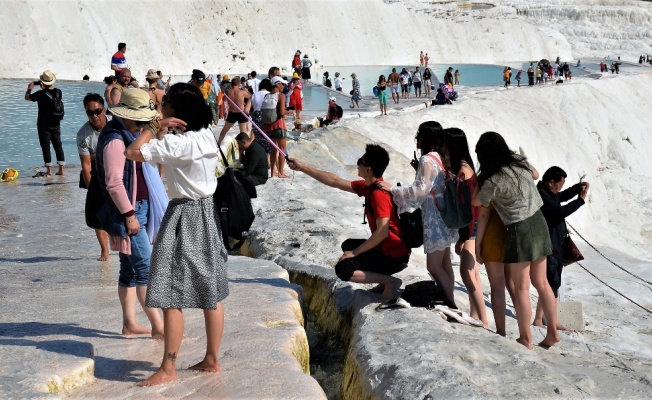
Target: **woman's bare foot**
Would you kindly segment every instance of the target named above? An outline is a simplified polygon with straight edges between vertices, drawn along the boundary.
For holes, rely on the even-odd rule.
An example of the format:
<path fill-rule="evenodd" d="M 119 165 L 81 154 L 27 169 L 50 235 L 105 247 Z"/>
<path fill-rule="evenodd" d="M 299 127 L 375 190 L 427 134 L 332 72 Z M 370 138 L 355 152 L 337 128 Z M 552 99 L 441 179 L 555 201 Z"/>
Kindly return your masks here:
<path fill-rule="evenodd" d="M 153 339 L 158 340 L 164 340 L 164 332 L 163 330 L 159 331 L 156 331 L 152 330 L 151 335 Z M 185 339 L 185 336 L 184 337 Z"/>
<path fill-rule="evenodd" d="M 535 319 L 532 324 L 532 325 L 537 327 L 544 328 L 543 320 L 539 320 Z"/>
<path fill-rule="evenodd" d="M 280 178 L 289 178 L 289 176 L 284 173 L 281 173 L 277 176 Z"/>
<path fill-rule="evenodd" d="M 526 339 L 519 338 L 515 340 L 520 344 L 531 350 L 532 350 L 533 347 L 531 341 L 526 340 Z"/>
<path fill-rule="evenodd" d="M 188 368 L 188 369 L 193 370 L 203 371 L 210 372 L 217 372 L 221 371 L 219 363 L 217 360 L 213 361 L 206 358 L 205 359 L 198 363 Z"/>
<path fill-rule="evenodd" d="M 147 334 L 151 334 L 152 332 L 151 330 L 137 324 L 135 324 L 131 326 L 123 325 L 122 332 L 123 335 L 134 335 Z"/>
<path fill-rule="evenodd" d="M 109 256 L 108 252 L 107 254 L 102 253 L 97 259 L 97 261 L 104 262 L 109 261 Z"/>
<path fill-rule="evenodd" d="M 553 336 L 547 335 L 542 342 L 541 341 L 538 345 L 542 347 L 547 348 L 551 347 L 557 343 L 561 340 L 559 335 L 556 332 Z"/>
<path fill-rule="evenodd" d="M 557 330 L 570 332 L 574 331 L 572 329 L 565 326 L 558 322 L 557 325 Z"/>
<path fill-rule="evenodd" d="M 506 332 L 503 330 L 495 330 L 497 331 L 495 332 L 501 336 L 506 337 Z"/>
<path fill-rule="evenodd" d="M 55 175 L 63 176 L 66 174 L 62 171 L 58 171 L 60 172 L 55 173 Z"/>
<path fill-rule="evenodd" d="M 160 369 L 147 379 L 139 383 L 138 386 L 143 387 L 150 386 L 154 386 L 170 382 L 178 378 L 176 370 L 172 372 L 168 373 L 161 369 Z"/>

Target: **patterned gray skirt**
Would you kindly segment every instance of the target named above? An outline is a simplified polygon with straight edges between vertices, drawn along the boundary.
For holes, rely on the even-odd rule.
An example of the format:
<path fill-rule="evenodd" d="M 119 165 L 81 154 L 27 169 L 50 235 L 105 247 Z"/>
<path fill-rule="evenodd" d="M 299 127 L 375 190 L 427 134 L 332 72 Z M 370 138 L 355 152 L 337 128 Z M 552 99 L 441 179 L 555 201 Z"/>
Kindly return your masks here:
<path fill-rule="evenodd" d="M 227 252 L 223 244 L 218 216 L 214 211 L 213 196 L 199 200 L 175 199 L 170 201 L 154 244 L 151 260 L 149 282 L 146 299 L 146 306 L 160 308 L 187 308 L 216 309 L 217 303 L 228 297 L 227 262 Z"/>

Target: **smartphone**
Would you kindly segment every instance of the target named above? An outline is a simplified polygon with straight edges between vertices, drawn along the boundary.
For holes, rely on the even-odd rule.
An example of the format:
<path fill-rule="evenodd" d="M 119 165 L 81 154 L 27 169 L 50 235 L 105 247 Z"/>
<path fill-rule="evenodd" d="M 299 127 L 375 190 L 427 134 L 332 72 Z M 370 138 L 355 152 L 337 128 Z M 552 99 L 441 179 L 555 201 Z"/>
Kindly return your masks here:
<path fill-rule="evenodd" d="M 40 80 L 37 80 L 32 82 L 34 83 L 32 84 L 36 85 L 40 85 L 41 81 L 40 83 Z"/>

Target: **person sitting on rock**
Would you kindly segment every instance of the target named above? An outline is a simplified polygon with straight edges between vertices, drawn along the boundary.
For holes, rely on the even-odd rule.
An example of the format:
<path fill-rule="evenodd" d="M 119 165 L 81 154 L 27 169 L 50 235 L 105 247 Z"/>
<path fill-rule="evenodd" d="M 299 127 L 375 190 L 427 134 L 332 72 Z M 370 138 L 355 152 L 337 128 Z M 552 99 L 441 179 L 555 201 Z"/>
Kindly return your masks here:
<path fill-rule="evenodd" d="M 236 176 L 249 181 L 255 186 L 265 184 L 269 176 L 269 165 L 267 155 L 264 148 L 257 142 L 252 139 L 246 132 L 240 132 L 235 139 L 238 145 L 240 152 L 240 159 L 242 163 L 242 168 L 235 170 Z"/>
<path fill-rule="evenodd" d="M 340 245 L 343 252 L 335 267 L 336 274 L 341 280 L 359 283 L 378 283 L 377 287 L 371 290 L 382 292 L 383 301 L 378 309 L 397 308 L 409 308 L 409 304 L 398 296 L 402 281 L 392 275 L 401 271 L 407 267 L 411 251 L 401 240 L 401 229 L 396 208 L 389 193 L 377 188 L 377 184 L 383 181 L 383 174 L 390 160 L 387 151 L 379 145 L 367 144 L 365 152 L 357 161 L 357 173 L 361 180 L 349 181 L 334 174 L 305 165 L 296 159 L 288 158 L 288 165 L 292 170 L 302 172 L 324 184 L 365 198 L 365 215 L 369 222 L 372 235 L 366 239 L 347 239 Z"/>

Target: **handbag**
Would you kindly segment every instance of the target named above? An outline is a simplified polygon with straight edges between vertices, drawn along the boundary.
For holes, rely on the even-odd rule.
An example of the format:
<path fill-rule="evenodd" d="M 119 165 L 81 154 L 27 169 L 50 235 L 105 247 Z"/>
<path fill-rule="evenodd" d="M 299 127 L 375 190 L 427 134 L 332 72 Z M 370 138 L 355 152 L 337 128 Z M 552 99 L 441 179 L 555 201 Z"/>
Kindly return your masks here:
<path fill-rule="evenodd" d="M 564 239 L 562 251 L 563 251 L 563 266 L 567 266 L 573 263 L 584 260 L 584 258 L 580 251 L 571 238 L 568 234 Z"/>
<path fill-rule="evenodd" d="M 252 188 L 248 192 L 243 184 L 235 175 L 232 167 L 230 167 L 226 158 L 220 147 L 218 147 L 226 168 L 223 175 L 218 178 L 218 185 L 213 197 L 215 205 L 216 211 L 219 215 L 223 241 L 226 249 L 230 251 L 239 249 L 244 243 L 248 235 L 249 229 L 253 223 L 255 216 L 251 203 L 251 199 L 250 192 Z M 228 238 L 239 240 L 236 244 L 231 246 Z M 255 198 L 255 188 L 253 188 L 254 192 Z"/>

